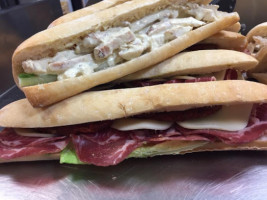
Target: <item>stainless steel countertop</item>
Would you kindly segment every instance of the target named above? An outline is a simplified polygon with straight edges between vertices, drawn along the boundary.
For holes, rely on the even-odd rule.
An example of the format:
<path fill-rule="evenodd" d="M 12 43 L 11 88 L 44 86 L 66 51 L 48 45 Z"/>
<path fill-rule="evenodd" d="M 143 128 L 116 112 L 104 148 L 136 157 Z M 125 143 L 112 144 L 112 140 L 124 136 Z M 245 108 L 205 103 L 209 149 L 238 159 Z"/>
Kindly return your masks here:
<path fill-rule="evenodd" d="M 91 166 L 59 165 L 56 161 L 24 163 L 16 163 L 2 164 L 0 167 L 0 199 L 7 200 L 47 200 L 56 199 L 61 200 L 110 199 L 143 199 L 194 200 L 263 200 L 267 199 L 267 152 L 257 152 L 225 152 L 197 153 L 185 155 L 173 156 L 165 156 L 146 159 L 130 159 L 125 161 L 117 166 L 104 168 Z"/>
<path fill-rule="evenodd" d="M 231 152 L 208 152 L 174 156 L 164 156 L 146 159 L 130 159 L 123 162 L 117 166 L 105 167 L 107 168 L 91 166 L 61 165 L 56 161 L 52 161 L 21 163 L 8 163 L 0 165 L 0 200 L 49 200 L 53 199 L 62 200 L 80 200 L 91 199 L 95 200 L 104 199 L 141 199 L 196 200 L 267 200 L 267 152 L 259 151 L 249 151 L 237 152 L 233 151 Z M 237 0 L 236 10 L 240 12 L 242 23 L 247 23 L 247 29 L 263 21 L 267 21 L 266 0 Z M 24 95 L 15 88 L 0 96 L 0 107 Z"/>

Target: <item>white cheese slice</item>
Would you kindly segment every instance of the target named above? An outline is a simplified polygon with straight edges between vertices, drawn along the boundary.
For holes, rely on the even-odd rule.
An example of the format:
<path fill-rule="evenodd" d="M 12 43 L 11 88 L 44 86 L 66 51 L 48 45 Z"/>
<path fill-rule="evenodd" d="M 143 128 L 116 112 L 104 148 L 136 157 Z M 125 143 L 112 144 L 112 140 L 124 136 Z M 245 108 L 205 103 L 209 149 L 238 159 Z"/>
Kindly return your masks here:
<path fill-rule="evenodd" d="M 17 134 L 22 136 L 31 137 L 39 137 L 48 138 L 56 136 L 53 134 L 43 133 L 39 133 L 33 130 L 34 129 L 20 128 L 16 128 L 14 129 Z"/>
<path fill-rule="evenodd" d="M 251 112 L 253 104 L 241 104 L 239 105 L 223 106 L 221 110 L 214 114 L 204 118 L 185 121 L 176 123 L 185 128 L 192 129 L 213 129 L 229 131 L 236 131 L 244 129 L 247 126 L 248 122 Z"/>
<path fill-rule="evenodd" d="M 168 122 L 160 121 L 145 119 L 136 119 L 130 118 L 128 119 L 119 119 L 114 121 L 111 127 L 118 130 L 122 131 L 126 131 L 142 129 L 163 130 L 165 130 L 169 128 L 174 123 L 172 122 Z"/>

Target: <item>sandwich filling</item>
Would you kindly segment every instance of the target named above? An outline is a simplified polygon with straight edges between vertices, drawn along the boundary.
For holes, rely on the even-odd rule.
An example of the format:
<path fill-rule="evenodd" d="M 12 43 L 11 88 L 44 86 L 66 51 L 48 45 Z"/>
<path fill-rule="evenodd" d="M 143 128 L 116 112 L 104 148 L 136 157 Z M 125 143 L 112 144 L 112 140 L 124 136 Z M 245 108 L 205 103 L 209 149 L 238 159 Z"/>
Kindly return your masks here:
<path fill-rule="evenodd" d="M 107 27 L 102 30 L 98 30 L 85 36 L 71 48 L 57 53 L 52 57 L 48 57 L 37 60 L 27 60 L 22 62 L 22 67 L 25 73 L 19 75 L 20 86 L 28 86 L 87 75 L 109 68 L 136 58 L 146 53 L 150 52 L 183 35 L 195 29 L 217 20 L 224 14 L 218 11 L 216 5 L 201 5 L 189 3 L 185 5 L 176 5 L 165 8 L 133 22 L 123 21 L 117 27 Z"/>
<path fill-rule="evenodd" d="M 265 46 L 267 46 L 267 37 L 257 36 L 253 36 L 253 42 L 250 42 L 248 45 L 247 49 L 250 54 L 254 56 Z"/>
<path fill-rule="evenodd" d="M 202 107 L 181 111 L 141 114 L 125 119 L 121 119 L 88 123 L 68 126 L 48 128 L 28 129 L 24 130 L 7 128 L 1 132 L 0 143 L 0 158 L 7 161 L 16 158 L 25 156 L 61 153 L 61 163 L 82 164 L 93 164 L 99 166 L 104 166 L 115 165 L 130 157 L 145 157 L 158 155 L 183 153 L 205 145 L 211 143 L 222 142 L 226 144 L 235 146 L 251 142 L 264 136 L 267 128 L 267 104 L 239 104 L 241 105 Z M 229 118 L 236 123 L 229 126 Z M 173 146 L 174 142 L 181 142 L 182 145 Z"/>

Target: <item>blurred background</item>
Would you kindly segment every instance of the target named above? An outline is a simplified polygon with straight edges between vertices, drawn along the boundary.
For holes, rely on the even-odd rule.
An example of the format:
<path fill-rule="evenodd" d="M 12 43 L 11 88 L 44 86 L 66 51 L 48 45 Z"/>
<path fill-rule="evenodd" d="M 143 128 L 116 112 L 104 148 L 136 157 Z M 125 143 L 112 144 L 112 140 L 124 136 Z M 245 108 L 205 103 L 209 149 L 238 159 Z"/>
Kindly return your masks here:
<path fill-rule="evenodd" d="M 16 47 L 23 41 L 32 35 L 42 30 L 46 29 L 49 24 L 54 20 L 59 17 L 70 12 L 74 11 L 101 1 L 99 0 L 0 0 L 0 95 L 4 93 L 6 90 L 14 85 L 11 69 L 11 61 L 12 55 Z M 241 32 L 245 34 L 254 26 L 262 22 L 267 21 L 267 14 L 266 10 L 267 6 L 267 0 L 213 0 L 212 3 L 220 5 L 220 9 L 227 12 L 236 11 L 240 13 L 242 27 Z"/>

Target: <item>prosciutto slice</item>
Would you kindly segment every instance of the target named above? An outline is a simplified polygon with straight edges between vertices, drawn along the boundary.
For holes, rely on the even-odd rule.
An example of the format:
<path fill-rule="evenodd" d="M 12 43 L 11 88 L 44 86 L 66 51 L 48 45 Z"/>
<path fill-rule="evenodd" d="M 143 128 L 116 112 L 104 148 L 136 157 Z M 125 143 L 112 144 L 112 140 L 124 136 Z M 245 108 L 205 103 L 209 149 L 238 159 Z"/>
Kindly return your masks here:
<path fill-rule="evenodd" d="M 129 154 L 142 144 L 141 142 L 132 138 L 129 134 L 125 134 L 122 132 L 117 131 L 111 128 L 110 130 L 102 132 L 98 132 L 91 134 L 81 134 L 77 135 L 73 134 L 71 136 L 72 140 L 76 153 L 81 161 L 86 163 L 93 164 L 99 166 L 104 166 L 115 165 L 127 158 Z"/>
<path fill-rule="evenodd" d="M 14 130 L 10 128 L 6 128 L 1 132 L 0 137 L 0 159 L 8 160 L 20 157 L 34 155 L 40 155 L 52 153 L 56 153 L 60 152 L 65 148 L 69 141 L 67 137 L 65 136 L 54 137 L 50 138 L 30 137 L 18 135 Z"/>

